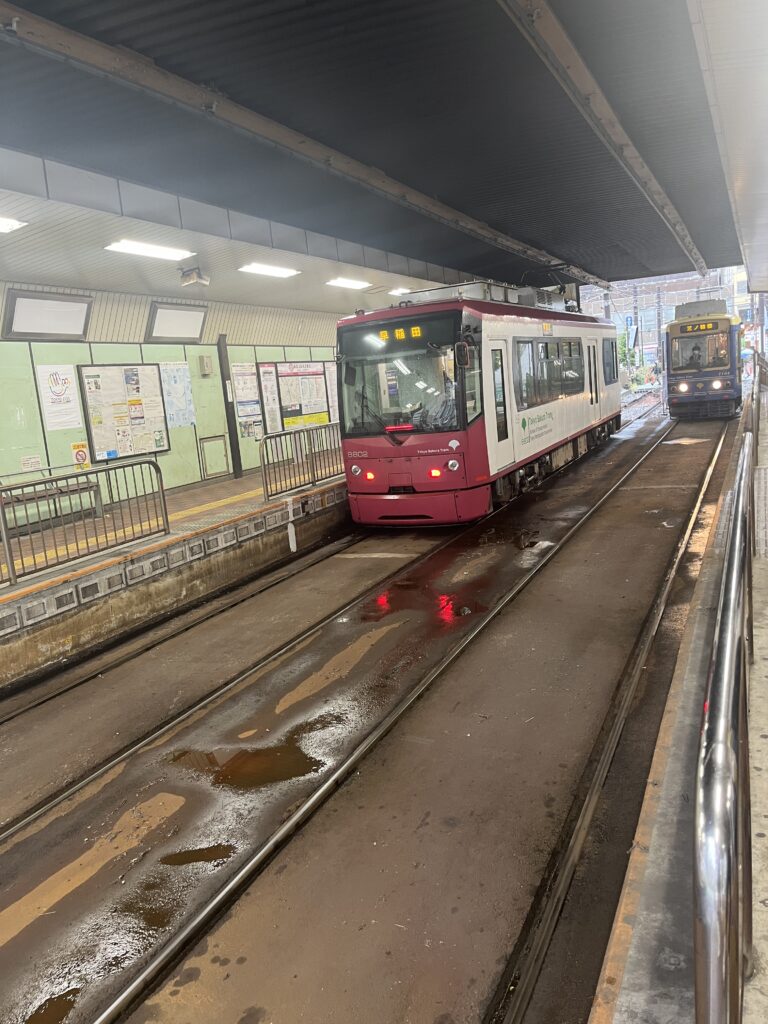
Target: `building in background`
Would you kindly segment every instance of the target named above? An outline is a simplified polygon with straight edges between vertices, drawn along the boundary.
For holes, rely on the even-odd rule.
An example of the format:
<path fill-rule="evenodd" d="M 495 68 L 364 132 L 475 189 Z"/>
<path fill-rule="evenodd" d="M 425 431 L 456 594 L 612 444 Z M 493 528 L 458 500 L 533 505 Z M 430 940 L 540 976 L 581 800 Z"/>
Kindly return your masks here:
<path fill-rule="evenodd" d="M 665 324 L 674 318 L 675 306 L 685 302 L 707 299 L 725 300 L 729 313 L 738 313 L 745 325 L 744 345 L 765 352 L 765 294 L 748 293 L 746 270 L 740 266 L 709 271 L 703 279 L 695 272 L 613 283 L 610 292 L 593 286 L 583 286 L 580 291 L 582 312 L 609 318 L 616 324 L 623 366 L 639 368 L 639 376 L 651 378 L 658 363 L 661 339 Z"/>

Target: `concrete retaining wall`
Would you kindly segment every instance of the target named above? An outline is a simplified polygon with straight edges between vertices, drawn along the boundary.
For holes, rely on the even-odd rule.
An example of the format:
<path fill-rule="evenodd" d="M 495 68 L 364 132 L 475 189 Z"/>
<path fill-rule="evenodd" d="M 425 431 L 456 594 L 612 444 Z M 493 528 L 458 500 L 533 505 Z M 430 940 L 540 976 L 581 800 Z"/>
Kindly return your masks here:
<path fill-rule="evenodd" d="M 345 488 L 332 485 L 302 496 L 285 499 L 251 514 L 232 519 L 195 533 L 170 538 L 120 555 L 106 557 L 97 564 L 0 595 L 0 694 L 9 693 L 56 668 L 84 657 L 148 625 L 266 572 L 272 567 L 339 535 L 350 523 Z"/>

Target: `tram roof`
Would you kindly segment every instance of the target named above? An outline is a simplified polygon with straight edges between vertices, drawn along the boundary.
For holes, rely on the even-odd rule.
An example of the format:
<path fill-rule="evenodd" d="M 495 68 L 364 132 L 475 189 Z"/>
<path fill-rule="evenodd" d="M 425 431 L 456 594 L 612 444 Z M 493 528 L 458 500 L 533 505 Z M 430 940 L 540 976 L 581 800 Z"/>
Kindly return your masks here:
<path fill-rule="evenodd" d="M 740 263 L 742 254 L 716 127 L 687 0 L 536 0 L 536 19 L 528 19 L 524 0 L 320 0 L 220 1 L 186 0 L 23 0 L 15 6 L 0 1 L 2 93 L 14 99 L 0 108 L 0 137 L 8 148 L 258 218 L 282 222 L 311 237 L 335 236 L 371 252 L 402 253 L 438 279 L 443 267 L 463 274 L 542 286 L 558 281 L 608 281 Z M 741 155 L 727 165 L 737 174 Z M 699 0 L 705 17 L 711 0 Z"/>

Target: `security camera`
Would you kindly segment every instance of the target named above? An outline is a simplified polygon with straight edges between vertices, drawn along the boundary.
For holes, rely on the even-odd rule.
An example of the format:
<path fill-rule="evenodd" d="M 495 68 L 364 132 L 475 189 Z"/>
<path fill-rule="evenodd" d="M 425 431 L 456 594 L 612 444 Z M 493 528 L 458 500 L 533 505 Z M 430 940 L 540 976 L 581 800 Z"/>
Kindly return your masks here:
<path fill-rule="evenodd" d="M 198 284 L 202 286 L 208 286 L 210 283 L 210 277 L 203 274 L 199 267 L 186 269 L 180 267 L 181 285 L 184 287 L 189 285 Z"/>

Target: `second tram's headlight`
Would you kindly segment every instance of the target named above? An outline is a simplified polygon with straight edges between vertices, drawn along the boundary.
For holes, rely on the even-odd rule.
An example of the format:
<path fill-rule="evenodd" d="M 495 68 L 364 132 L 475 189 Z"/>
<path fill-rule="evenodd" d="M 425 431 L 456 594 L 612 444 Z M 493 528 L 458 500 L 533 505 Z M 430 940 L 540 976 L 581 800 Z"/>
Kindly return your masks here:
<path fill-rule="evenodd" d="M 714 380 L 710 383 L 713 390 L 720 390 L 723 386 L 722 381 L 718 380 Z"/>
<path fill-rule="evenodd" d="M 447 468 L 451 471 L 458 471 L 460 463 L 455 459 L 450 459 L 447 464 Z"/>
<path fill-rule="evenodd" d="M 689 385 L 685 382 L 681 382 L 678 386 L 678 391 L 682 393 L 686 393 L 689 389 Z"/>
<path fill-rule="evenodd" d="M 354 464 L 350 468 L 350 472 L 355 476 L 359 476 L 362 472 L 362 468 L 358 465 Z"/>

